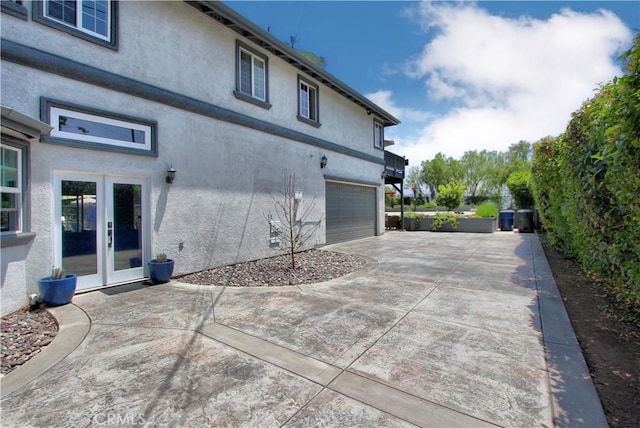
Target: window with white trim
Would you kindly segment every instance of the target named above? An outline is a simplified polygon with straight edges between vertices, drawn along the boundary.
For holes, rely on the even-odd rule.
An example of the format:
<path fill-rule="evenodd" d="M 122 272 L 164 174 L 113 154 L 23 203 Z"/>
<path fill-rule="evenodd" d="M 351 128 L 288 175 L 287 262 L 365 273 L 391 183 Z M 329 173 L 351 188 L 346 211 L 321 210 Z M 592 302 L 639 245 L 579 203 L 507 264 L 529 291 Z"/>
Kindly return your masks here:
<path fill-rule="evenodd" d="M 383 124 L 379 122 L 374 120 L 374 147 L 376 148 L 383 149 L 384 147 L 384 128 Z"/>
<path fill-rule="evenodd" d="M 22 155 L 22 150 L 18 148 L 2 144 L 0 147 L 0 189 L 1 193 L 0 222 L 2 233 L 17 233 L 22 231 L 22 176 L 23 172 Z"/>
<path fill-rule="evenodd" d="M 298 111 L 299 119 L 303 119 L 314 122 L 318 122 L 318 86 L 311 83 L 298 77 L 298 103 L 299 107 Z"/>
<path fill-rule="evenodd" d="M 268 62 L 267 57 L 259 54 L 255 51 L 242 43 L 237 42 L 237 92 L 243 95 L 254 99 L 264 103 L 268 103 Z"/>
<path fill-rule="evenodd" d="M 87 108 L 65 104 L 43 98 L 43 107 L 46 117 L 42 118 L 54 129 L 43 141 L 78 146 L 86 148 L 95 148 L 151 155 L 156 155 L 155 132 L 155 123 L 141 119 L 132 118 L 122 115 L 118 115 Z"/>
<path fill-rule="evenodd" d="M 45 0 L 45 16 L 72 27 L 105 40 L 109 40 L 110 0 L 78 0 L 74 1 L 60 0 Z"/>
<path fill-rule="evenodd" d="M 117 1 L 113 0 L 42 0 L 33 4 L 40 4 L 34 7 L 34 21 L 68 32 L 114 49 L 116 45 L 115 34 L 116 30 L 115 21 Z"/>

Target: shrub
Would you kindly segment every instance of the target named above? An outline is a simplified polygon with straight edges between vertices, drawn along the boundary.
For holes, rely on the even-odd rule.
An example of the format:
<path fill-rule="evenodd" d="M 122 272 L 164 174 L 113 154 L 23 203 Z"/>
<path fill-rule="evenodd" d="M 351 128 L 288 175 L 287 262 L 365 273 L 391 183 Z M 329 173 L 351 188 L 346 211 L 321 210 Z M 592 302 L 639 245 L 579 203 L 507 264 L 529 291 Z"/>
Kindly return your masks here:
<path fill-rule="evenodd" d="M 453 210 L 462 204 L 463 197 L 465 190 L 465 186 L 458 182 L 452 182 L 446 185 L 441 185 L 437 188 L 439 192 L 436 199 L 437 204 L 441 206 L 445 206 L 449 210 Z"/>
<path fill-rule="evenodd" d="M 585 269 L 605 279 L 611 293 L 625 310 L 627 318 L 640 321 L 640 220 L 640 122 L 640 36 L 637 35 L 632 49 L 623 56 L 628 62 L 628 73 L 601 87 L 596 95 L 573 114 L 564 134 L 555 139 L 549 139 L 536 143 L 532 168 L 534 193 L 543 224 L 553 240 L 577 258 Z"/>
<path fill-rule="evenodd" d="M 420 230 L 422 224 L 422 220 L 425 216 L 422 214 L 411 211 L 405 213 L 405 218 L 411 218 L 415 219 L 414 222 L 416 230 Z"/>
<path fill-rule="evenodd" d="M 532 206 L 534 201 L 532 196 L 530 184 L 531 180 L 531 171 L 514 171 L 508 178 L 506 184 L 510 192 L 513 197 L 518 208 L 528 208 Z"/>
<path fill-rule="evenodd" d="M 485 202 L 477 207 L 475 214 L 479 217 L 488 218 L 497 217 L 499 210 L 498 206 L 492 202 Z"/>
<path fill-rule="evenodd" d="M 431 227 L 432 231 L 438 231 L 443 227 L 448 224 L 453 228 L 457 228 L 458 224 L 458 216 L 453 213 L 438 213 L 434 215 Z"/>

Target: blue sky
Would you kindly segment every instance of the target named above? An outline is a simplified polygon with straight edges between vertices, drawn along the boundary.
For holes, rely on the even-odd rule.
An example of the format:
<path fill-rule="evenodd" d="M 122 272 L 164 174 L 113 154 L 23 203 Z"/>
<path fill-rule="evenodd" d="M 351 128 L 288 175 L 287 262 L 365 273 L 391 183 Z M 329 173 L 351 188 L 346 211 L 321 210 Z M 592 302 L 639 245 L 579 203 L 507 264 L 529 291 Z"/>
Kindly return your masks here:
<path fill-rule="evenodd" d="M 281 40 L 286 41 L 292 36 L 296 37 L 296 48 L 307 50 L 326 58 L 326 70 L 403 121 L 400 125 L 386 129 L 385 139 L 393 139 L 396 144 L 389 150 L 409 158 L 411 166 L 418 166 L 422 160 L 431 159 L 438 151 L 457 158 L 467 150 L 506 150 L 510 144 L 523 140 L 534 142 L 547 135 L 556 135 L 564 130 L 572 112 L 593 95 L 596 88 L 621 73 L 617 57 L 630 46 L 640 27 L 640 1 L 502 1 L 456 2 L 359 1 L 226 1 L 228 5 Z"/>

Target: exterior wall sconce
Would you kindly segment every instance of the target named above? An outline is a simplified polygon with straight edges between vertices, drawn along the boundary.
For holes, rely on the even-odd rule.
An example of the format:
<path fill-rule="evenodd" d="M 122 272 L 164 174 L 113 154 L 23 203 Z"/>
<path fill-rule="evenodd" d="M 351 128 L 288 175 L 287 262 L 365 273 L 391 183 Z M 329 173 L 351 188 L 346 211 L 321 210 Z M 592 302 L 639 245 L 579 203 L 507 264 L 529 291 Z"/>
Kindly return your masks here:
<path fill-rule="evenodd" d="M 172 184 L 175 178 L 176 171 L 172 166 L 168 171 L 167 169 L 166 183 L 171 184 Z"/>
<path fill-rule="evenodd" d="M 320 161 L 320 165 L 321 169 L 324 169 L 326 166 L 328 161 L 327 157 L 323 155 Z"/>

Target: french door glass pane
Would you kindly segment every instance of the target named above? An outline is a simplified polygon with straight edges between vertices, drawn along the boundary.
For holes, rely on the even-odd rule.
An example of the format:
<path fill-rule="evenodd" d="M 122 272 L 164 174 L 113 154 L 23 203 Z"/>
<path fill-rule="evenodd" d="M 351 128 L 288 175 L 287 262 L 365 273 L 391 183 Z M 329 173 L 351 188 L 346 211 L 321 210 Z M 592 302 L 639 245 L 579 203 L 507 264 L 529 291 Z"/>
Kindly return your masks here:
<path fill-rule="evenodd" d="M 117 183 L 113 185 L 114 235 L 114 270 L 122 270 L 142 266 L 141 207 L 141 185 L 137 184 L 121 184 Z"/>
<path fill-rule="evenodd" d="M 62 191 L 61 200 L 62 240 L 62 266 L 67 272 L 79 275 L 79 276 L 97 274 L 96 219 L 96 183 L 92 182 L 63 180 L 61 185 Z"/>

